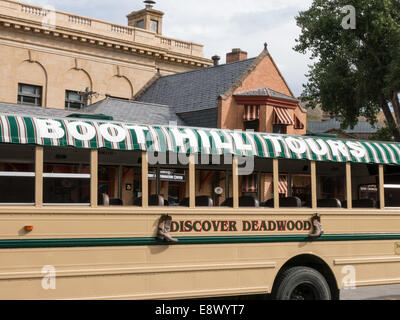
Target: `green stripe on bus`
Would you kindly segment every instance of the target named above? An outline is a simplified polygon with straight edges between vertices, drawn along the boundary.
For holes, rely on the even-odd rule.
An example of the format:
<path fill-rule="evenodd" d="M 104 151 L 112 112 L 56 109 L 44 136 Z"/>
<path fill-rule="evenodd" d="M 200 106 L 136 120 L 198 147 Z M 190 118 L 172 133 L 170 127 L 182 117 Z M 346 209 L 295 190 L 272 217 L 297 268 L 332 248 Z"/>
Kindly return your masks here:
<path fill-rule="evenodd" d="M 256 243 L 274 243 L 297 242 L 322 242 L 345 241 L 362 241 L 385 240 L 400 240 L 400 233 L 398 234 L 340 234 L 324 235 L 316 239 L 311 238 L 307 235 L 285 235 L 263 236 L 215 236 L 193 237 L 178 237 L 179 242 L 175 243 L 169 243 L 161 241 L 156 238 L 149 237 L 145 238 L 104 238 L 64 239 L 29 239 L 7 240 L 0 240 L 0 249 L 40 248 L 75 247 L 91 247 L 114 246 L 139 246 L 170 245 L 185 245 L 208 244 L 233 244 Z"/>

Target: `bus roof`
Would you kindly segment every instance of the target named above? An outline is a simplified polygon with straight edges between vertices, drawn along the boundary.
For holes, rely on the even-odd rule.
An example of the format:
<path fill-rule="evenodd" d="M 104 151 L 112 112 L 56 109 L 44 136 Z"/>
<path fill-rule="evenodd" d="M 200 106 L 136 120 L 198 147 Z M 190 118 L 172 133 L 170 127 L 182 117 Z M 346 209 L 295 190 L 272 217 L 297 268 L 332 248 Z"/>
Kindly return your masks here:
<path fill-rule="evenodd" d="M 239 156 L 254 156 L 262 158 L 297 159 L 321 161 L 386 164 L 400 164 L 400 144 L 391 142 L 383 142 L 356 140 L 349 140 L 325 137 L 296 136 L 265 133 L 207 128 L 196 128 L 169 126 L 153 126 L 101 120 L 31 117 L 2 114 L 0 118 L 0 143 L 29 144 L 58 147 L 71 147 L 92 149 L 137 150 L 156 152 L 201 153 L 213 155 L 231 154 Z"/>

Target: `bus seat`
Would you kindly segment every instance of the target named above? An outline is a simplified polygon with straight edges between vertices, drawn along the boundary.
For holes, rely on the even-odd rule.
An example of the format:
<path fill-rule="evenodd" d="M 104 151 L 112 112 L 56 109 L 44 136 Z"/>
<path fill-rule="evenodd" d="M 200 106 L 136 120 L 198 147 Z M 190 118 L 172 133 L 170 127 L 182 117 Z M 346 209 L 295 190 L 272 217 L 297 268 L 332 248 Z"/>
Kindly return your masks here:
<path fill-rule="evenodd" d="M 107 206 L 111 205 L 110 204 L 110 199 L 108 194 L 104 193 L 101 194 L 101 199 L 99 196 L 100 205 Z"/>
<path fill-rule="evenodd" d="M 279 202 L 279 206 L 282 207 L 295 207 L 299 208 L 302 207 L 302 203 L 300 198 L 296 197 L 288 197 L 286 198 L 280 198 Z M 261 206 L 265 207 L 274 208 L 274 200 L 273 198 L 261 204 Z"/>
<path fill-rule="evenodd" d="M 239 198 L 239 207 L 259 207 L 260 205 L 258 200 L 251 196 L 243 196 Z M 233 198 L 227 198 L 221 205 L 221 206 L 228 207 L 233 207 Z"/>
<path fill-rule="evenodd" d="M 260 207 L 260 205 L 259 200 L 254 198 L 255 197 L 249 196 L 243 196 L 239 198 L 239 206 L 242 207 Z"/>
<path fill-rule="evenodd" d="M 317 202 L 317 207 L 322 208 L 342 208 L 340 200 L 336 199 L 319 199 Z"/>
<path fill-rule="evenodd" d="M 195 203 L 196 207 L 213 207 L 213 200 L 208 196 L 198 196 L 197 198 L 196 196 Z M 180 206 L 190 207 L 189 206 L 189 198 L 185 198 L 181 201 Z"/>
<path fill-rule="evenodd" d="M 164 198 L 160 195 L 152 195 L 150 196 L 149 197 L 149 206 L 164 206 L 165 204 Z M 141 197 L 134 199 L 134 206 L 142 206 L 142 197 Z"/>
<path fill-rule="evenodd" d="M 272 199 L 274 198 L 270 199 L 265 202 L 261 203 L 262 208 L 263 207 L 274 208 L 274 199 Z"/>
<path fill-rule="evenodd" d="M 151 195 L 149 198 L 149 205 L 152 206 L 164 206 L 164 199 L 161 195 L 157 195 L 157 194 L 155 195 Z"/>
<path fill-rule="evenodd" d="M 377 202 L 373 199 L 360 199 L 358 200 L 353 200 L 352 203 L 352 207 L 355 208 L 376 208 L 377 206 Z M 347 208 L 347 201 L 343 201 L 342 206 L 343 204 L 343 208 Z"/>
<path fill-rule="evenodd" d="M 226 200 L 222 202 L 220 206 L 223 207 L 233 207 L 233 198 L 227 198 Z"/>
<path fill-rule="evenodd" d="M 208 196 L 198 196 L 200 197 L 196 197 L 196 206 L 205 207 L 213 207 L 214 205 L 212 198 Z"/>
<path fill-rule="evenodd" d="M 110 198 L 109 201 L 109 205 L 116 206 L 123 206 L 123 201 L 121 199 L 117 198 Z"/>
<path fill-rule="evenodd" d="M 280 201 L 280 207 L 295 207 L 299 208 L 302 207 L 301 199 L 297 197 L 288 197 L 286 198 L 281 198 Z"/>

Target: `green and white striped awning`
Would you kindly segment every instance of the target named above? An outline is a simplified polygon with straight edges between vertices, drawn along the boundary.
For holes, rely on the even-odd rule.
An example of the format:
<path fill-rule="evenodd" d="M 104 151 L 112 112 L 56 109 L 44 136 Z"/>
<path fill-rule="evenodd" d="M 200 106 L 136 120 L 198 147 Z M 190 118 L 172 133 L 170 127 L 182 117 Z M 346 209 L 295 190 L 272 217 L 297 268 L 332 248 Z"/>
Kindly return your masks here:
<path fill-rule="evenodd" d="M 117 150 L 139 150 L 153 152 L 202 153 L 213 155 L 231 154 L 241 156 L 255 156 L 263 158 L 274 158 L 299 159 L 323 161 L 386 164 L 400 164 L 400 143 L 347 140 L 330 138 L 282 135 L 262 133 L 200 128 L 177 127 L 171 126 L 153 126 L 105 121 L 97 121 L 78 119 L 62 119 L 0 115 L 0 143 L 31 144 L 46 146 L 52 146 L 100 149 L 103 148 Z"/>

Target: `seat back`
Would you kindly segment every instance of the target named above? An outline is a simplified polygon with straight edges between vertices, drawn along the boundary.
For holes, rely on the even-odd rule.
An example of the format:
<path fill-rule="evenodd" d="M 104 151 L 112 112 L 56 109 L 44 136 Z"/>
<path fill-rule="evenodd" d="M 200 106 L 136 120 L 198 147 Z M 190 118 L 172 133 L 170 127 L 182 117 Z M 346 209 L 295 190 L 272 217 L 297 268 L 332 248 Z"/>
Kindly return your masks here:
<path fill-rule="evenodd" d="M 198 196 L 197 198 L 196 196 L 195 203 L 196 207 L 212 207 L 213 205 L 213 201 L 211 197 L 207 196 Z M 190 207 L 189 206 L 190 201 L 189 198 L 185 198 L 181 201 L 180 206 Z"/>
<path fill-rule="evenodd" d="M 163 206 L 165 205 L 165 201 L 163 197 L 160 195 L 153 195 L 149 196 L 149 206 Z M 141 197 L 134 199 L 134 206 L 142 206 L 142 197 Z"/>
<path fill-rule="evenodd" d="M 353 200 L 352 205 L 353 208 L 375 208 L 377 207 L 377 203 L 376 200 L 372 199 L 360 199 L 358 200 Z M 343 208 L 347 208 L 347 201 L 343 201 L 342 204 Z"/>
<path fill-rule="evenodd" d="M 340 200 L 336 199 L 319 199 L 317 202 L 317 206 L 320 208 L 341 208 L 342 206 Z"/>
<path fill-rule="evenodd" d="M 274 208 L 274 199 L 272 199 L 274 198 L 270 199 L 267 201 L 262 203 L 261 206 L 263 207 Z"/>
<path fill-rule="evenodd" d="M 302 203 L 300 198 L 296 197 L 288 197 L 286 198 L 280 198 L 279 202 L 279 206 L 282 207 L 295 207 L 299 208 L 302 207 Z M 267 201 L 262 203 L 261 206 L 263 207 L 274 208 L 274 199 L 272 198 Z"/>
<path fill-rule="evenodd" d="M 253 197 L 249 196 L 243 196 L 239 198 L 239 207 L 259 207 L 260 205 L 259 201 Z M 221 206 L 226 207 L 233 207 L 233 198 L 227 198 L 221 205 Z"/>
<path fill-rule="evenodd" d="M 149 206 L 164 206 L 165 202 L 164 203 L 164 198 L 160 195 L 151 195 L 149 198 Z"/>
<path fill-rule="evenodd" d="M 302 207 L 301 200 L 300 198 L 296 197 L 289 197 L 285 198 L 281 198 L 280 201 L 280 207 L 295 207 L 299 208 Z"/>
<path fill-rule="evenodd" d="M 259 207 L 260 205 L 258 200 L 251 196 L 243 196 L 239 198 L 239 207 Z"/>
<path fill-rule="evenodd" d="M 228 198 L 220 204 L 222 205 L 220 206 L 225 207 L 233 207 L 233 198 Z"/>
<path fill-rule="evenodd" d="M 213 207 L 214 204 L 212 198 L 208 196 L 200 196 L 196 197 L 196 206 L 203 207 Z"/>
<path fill-rule="evenodd" d="M 109 205 L 114 206 L 123 206 L 123 201 L 121 199 L 117 198 L 110 198 L 109 201 Z"/>

